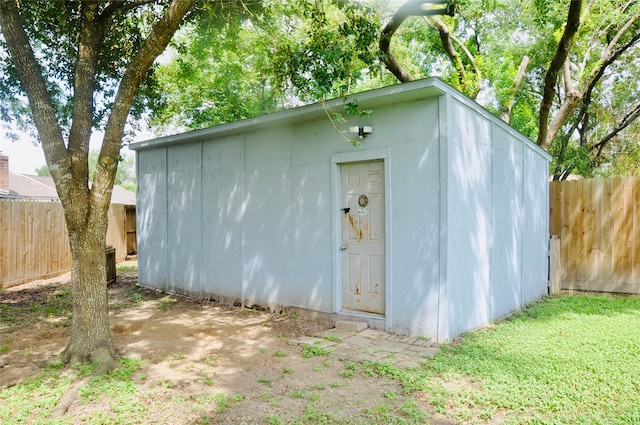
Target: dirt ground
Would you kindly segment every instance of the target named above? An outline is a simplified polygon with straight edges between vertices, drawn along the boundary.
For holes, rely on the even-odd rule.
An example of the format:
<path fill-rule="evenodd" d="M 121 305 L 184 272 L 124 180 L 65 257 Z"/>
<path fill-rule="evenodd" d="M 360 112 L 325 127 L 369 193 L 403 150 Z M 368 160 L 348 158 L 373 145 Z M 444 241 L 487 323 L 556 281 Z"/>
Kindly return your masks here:
<path fill-rule="evenodd" d="M 136 415 L 144 423 L 171 424 L 194 423 L 374 423 L 370 412 L 381 407 L 397 411 L 411 396 L 405 395 L 396 381 L 382 377 L 348 373 L 349 363 L 335 355 L 303 357 L 301 347 L 288 344 L 289 339 L 331 328 L 332 322 L 228 306 L 177 297 L 137 287 L 136 272 L 119 272 L 117 281 L 109 286 L 111 327 L 116 348 L 122 357 L 142 360 L 142 366 L 135 376 L 136 403 L 142 405 L 144 412 Z M 19 315 L 0 321 L 0 344 L 4 347 L 0 354 L 0 390 L 37 375 L 64 349 L 69 337 L 69 275 L 57 278 L 0 291 L 1 311 L 21 311 Z M 72 400 L 64 418 L 90 418 L 92 413 L 110 411 L 110 400 L 99 397 L 89 401 L 80 397 Z M 205 396 L 224 393 L 234 400 L 221 408 L 220 401 L 203 402 Z M 61 298 L 59 306 L 43 300 Z"/>

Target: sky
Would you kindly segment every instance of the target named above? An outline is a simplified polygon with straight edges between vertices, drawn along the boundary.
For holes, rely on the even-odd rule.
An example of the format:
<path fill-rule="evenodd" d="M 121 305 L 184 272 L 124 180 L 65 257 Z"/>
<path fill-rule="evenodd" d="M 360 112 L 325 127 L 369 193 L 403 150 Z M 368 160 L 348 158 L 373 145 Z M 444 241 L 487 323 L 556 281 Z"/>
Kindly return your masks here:
<path fill-rule="evenodd" d="M 36 174 L 36 168 L 46 164 L 44 153 L 40 145 L 34 145 L 32 138 L 27 133 L 20 134 L 20 139 L 14 142 L 10 140 L 2 133 L 0 133 L 0 152 L 9 157 L 9 172 L 16 174 Z M 155 138 L 153 134 L 147 131 L 143 131 L 133 140 L 138 141 Z M 95 150 L 99 149 L 99 141 L 102 134 L 95 134 L 92 138 L 91 149 Z M 134 152 L 125 147 L 121 150 L 123 155 L 131 156 L 135 156 Z"/>
<path fill-rule="evenodd" d="M 27 137 L 23 137 L 18 141 L 12 141 L 3 136 L 0 142 L 0 152 L 9 157 L 9 171 L 15 174 L 36 174 L 35 169 L 45 164 L 44 154 L 40 146 L 35 146 Z"/>

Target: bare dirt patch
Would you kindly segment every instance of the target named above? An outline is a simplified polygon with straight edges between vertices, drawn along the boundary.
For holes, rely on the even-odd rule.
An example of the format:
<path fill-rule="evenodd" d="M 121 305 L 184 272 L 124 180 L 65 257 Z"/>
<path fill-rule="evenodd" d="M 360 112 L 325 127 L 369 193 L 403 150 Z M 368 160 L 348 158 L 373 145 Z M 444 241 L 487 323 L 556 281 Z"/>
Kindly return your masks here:
<path fill-rule="evenodd" d="M 353 372 L 358 368 L 333 353 L 305 358 L 300 347 L 287 344 L 289 339 L 331 328 L 332 322 L 228 306 L 178 297 L 136 287 L 136 272 L 119 273 L 117 282 L 108 287 L 111 310 L 111 327 L 116 348 L 122 357 L 138 361 L 141 365 L 133 376 L 133 388 L 127 387 L 126 403 L 80 389 L 61 417 L 62 423 L 116 423 L 120 422 L 170 424 L 195 423 L 263 424 L 296 423 L 385 423 L 396 417 L 403 417 L 406 423 L 420 423 L 421 414 L 403 414 L 403 407 L 413 400 L 402 392 L 395 380 Z M 40 375 L 64 348 L 69 338 L 69 320 L 71 315 L 69 277 L 65 275 L 55 279 L 0 291 L 0 391 Z M 131 411 L 123 413 L 120 406 Z M 46 423 L 46 417 L 37 421 Z"/>

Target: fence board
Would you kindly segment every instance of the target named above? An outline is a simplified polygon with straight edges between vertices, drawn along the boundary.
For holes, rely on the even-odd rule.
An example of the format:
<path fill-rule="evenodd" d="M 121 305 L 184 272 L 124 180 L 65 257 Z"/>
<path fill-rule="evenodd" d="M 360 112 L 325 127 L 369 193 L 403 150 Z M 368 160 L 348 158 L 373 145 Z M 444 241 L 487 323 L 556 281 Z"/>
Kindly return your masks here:
<path fill-rule="evenodd" d="M 551 182 L 550 187 L 550 234 L 560 236 L 560 248 L 562 269 L 561 276 L 563 289 L 578 289 L 613 292 L 640 293 L 640 177 L 618 177 L 609 179 L 598 179 L 564 182 Z"/>
<path fill-rule="evenodd" d="M 0 288 L 18 285 L 32 280 L 48 278 L 70 271 L 72 262 L 63 209 L 59 202 L 43 202 L 24 200 L 14 200 L 0 199 Z M 125 223 L 125 210 L 123 205 L 111 205 L 109 212 L 109 223 L 106 243 L 116 248 L 116 259 L 121 262 L 127 255 Z"/>
<path fill-rule="evenodd" d="M 551 237 L 549 246 L 550 250 L 549 277 L 549 291 L 550 295 L 557 293 L 561 288 L 561 272 L 562 268 L 560 250 L 561 252 L 561 246 L 560 241 L 555 235 Z"/>

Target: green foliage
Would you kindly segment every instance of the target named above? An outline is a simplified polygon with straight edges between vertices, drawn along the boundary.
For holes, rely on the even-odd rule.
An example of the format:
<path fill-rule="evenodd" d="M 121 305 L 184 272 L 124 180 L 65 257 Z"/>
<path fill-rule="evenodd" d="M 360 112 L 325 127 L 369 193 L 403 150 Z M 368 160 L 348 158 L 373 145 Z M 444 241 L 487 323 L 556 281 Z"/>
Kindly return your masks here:
<path fill-rule="evenodd" d="M 375 73 L 377 33 L 380 18 L 356 1 L 322 1 L 316 2 L 279 0 L 267 3 L 245 15 L 234 15 L 225 20 L 216 19 L 216 13 L 206 13 L 177 37 L 171 58 L 159 68 L 157 75 L 163 87 L 163 96 L 151 116 L 151 126 L 159 133 L 172 131 L 176 128 L 195 129 L 250 117 L 305 102 L 345 95 L 357 90 L 358 84 L 371 78 Z"/>
<path fill-rule="evenodd" d="M 135 171 L 135 160 L 133 156 L 121 155 L 114 183 L 116 185 L 131 191 L 135 191 L 136 178 Z M 92 179 L 95 171 L 99 155 L 99 151 L 95 150 L 90 151 L 88 156 L 89 172 L 89 179 Z"/>
<path fill-rule="evenodd" d="M 20 1 L 22 18 L 25 23 L 31 46 L 46 72 L 44 76 L 56 115 L 64 134 L 67 135 L 72 121 L 73 95 L 73 86 L 77 55 L 77 35 L 80 23 L 80 2 L 44 2 L 33 0 Z M 105 124 L 112 107 L 116 87 L 123 75 L 127 63 L 143 43 L 146 29 L 145 22 L 166 6 L 166 2 L 134 8 L 127 13 L 115 14 L 114 28 L 118 31 L 110 31 L 105 40 L 95 79 L 96 92 L 101 94 L 94 97 L 95 110 L 93 119 L 94 128 L 101 128 Z M 0 90 L 0 120 L 15 123 L 20 130 L 34 130 L 30 109 L 13 65 L 7 58 L 6 47 L 1 39 L 0 44 Z M 135 127 L 135 122 L 159 94 L 152 69 L 137 96 L 131 111 L 132 123 Z"/>
<path fill-rule="evenodd" d="M 41 176 L 51 176 L 49 169 L 47 165 L 43 165 L 41 166 L 36 168 L 35 171 L 36 175 Z"/>
<path fill-rule="evenodd" d="M 303 19 L 303 25 L 296 28 L 292 26 L 288 29 L 286 43 L 279 40 L 274 52 L 272 73 L 275 77 L 275 87 L 282 91 L 291 88 L 296 96 L 305 102 L 347 95 L 364 72 L 374 70 L 365 67 L 375 62 L 376 58 L 377 29 L 379 25 L 371 11 L 358 3 L 354 2 L 337 2 L 335 7 L 330 1 L 311 3 L 302 1 L 295 4 L 295 13 Z M 288 7 L 287 19 L 292 20 L 294 10 Z"/>
<path fill-rule="evenodd" d="M 153 130 L 162 135 L 181 129 L 195 129 L 242 119 L 313 101 L 344 96 L 358 91 L 397 83 L 393 77 L 382 69 L 378 59 L 378 33 L 399 5 L 376 0 L 358 1 L 321 0 L 269 1 L 202 2 L 185 27 L 174 39 L 173 47 L 148 74 L 134 105 L 131 125 L 147 109 Z M 513 100 L 510 124 L 532 139 L 537 139 L 539 107 L 544 78 L 567 18 L 567 3 L 547 0 L 458 0 L 455 17 L 440 17 L 452 36 L 462 69 L 447 55 L 438 31 L 428 17 L 408 17 L 393 37 L 391 50 L 398 61 L 415 79 L 436 75 L 472 97 L 482 88 L 478 99 L 496 115 Z M 613 53 L 614 61 L 579 106 L 580 112 L 569 117 L 550 150 L 554 157 L 553 171 L 560 174 L 572 172 L 585 175 L 637 174 L 637 127 L 626 128 L 600 150 L 598 142 L 621 122 L 640 96 L 638 50 L 638 22 L 620 36 L 620 45 L 630 46 L 626 51 Z M 72 106 L 71 98 L 75 57 L 74 42 L 79 23 L 79 3 L 67 2 L 63 6 L 28 0 L 21 2 L 34 48 L 48 70 L 47 84 L 64 132 L 69 130 Z M 141 44 L 150 21 L 165 5 L 165 1 L 116 16 L 116 30 L 108 35 L 96 78 L 97 90 L 94 127 L 101 127 L 112 106 L 114 93 L 127 61 Z M 583 20 L 569 59 L 573 84 L 580 88 L 600 62 L 605 47 L 640 8 L 640 3 L 621 0 L 602 0 L 583 6 Z M 0 119 L 23 128 L 30 126 L 29 109 L 10 61 L 0 61 Z M 511 85 L 524 55 L 531 58 L 522 87 L 514 93 Z M 556 109 L 566 95 L 561 80 L 557 81 Z M 131 180 L 118 177 L 118 184 L 128 186 Z M 4 46 L 0 44 L 0 58 L 7 58 Z M 124 161 L 119 168 L 130 168 Z"/>

